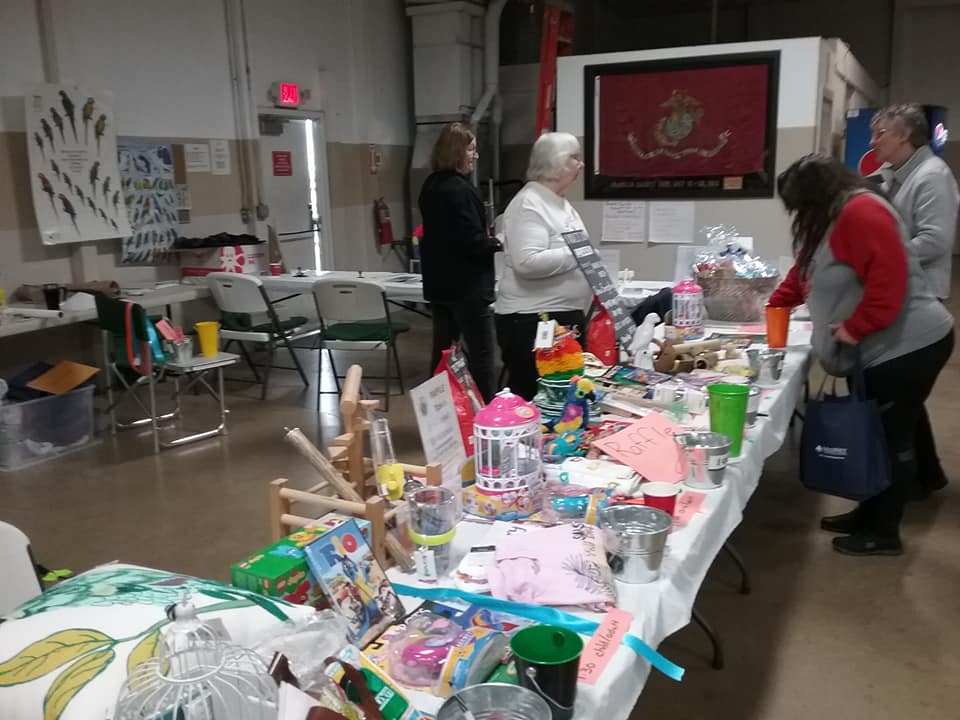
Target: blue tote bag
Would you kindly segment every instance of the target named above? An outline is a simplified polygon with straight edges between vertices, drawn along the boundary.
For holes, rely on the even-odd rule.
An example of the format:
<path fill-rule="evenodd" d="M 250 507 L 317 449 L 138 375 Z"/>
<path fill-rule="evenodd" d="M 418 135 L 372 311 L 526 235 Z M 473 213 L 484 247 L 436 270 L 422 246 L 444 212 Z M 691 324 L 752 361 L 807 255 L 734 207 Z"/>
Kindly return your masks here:
<path fill-rule="evenodd" d="M 825 379 L 816 398 L 808 400 L 801 442 L 800 473 L 802 485 L 813 491 L 859 501 L 875 496 L 889 487 L 892 481 L 891 470 L 880 409 L 876 401 L 866 397 L 864 373 L 858 352 L 849 396 L 838 396 L 835 392 L 824 395 Z"/>

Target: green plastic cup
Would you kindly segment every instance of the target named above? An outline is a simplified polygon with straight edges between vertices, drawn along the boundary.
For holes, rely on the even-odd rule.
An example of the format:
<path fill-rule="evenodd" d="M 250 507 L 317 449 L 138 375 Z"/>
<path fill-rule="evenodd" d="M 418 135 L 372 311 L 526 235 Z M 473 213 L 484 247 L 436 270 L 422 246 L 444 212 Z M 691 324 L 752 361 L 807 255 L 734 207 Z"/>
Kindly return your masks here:
<path fill-rule="evenodd" d="M 746 414 L 749 397 L 749 385 L 721 384 L 708 385 L 710 424 L 711 431 L 723 434 L 731 439 L 730 457 L 739 457 L 746 423 Z"/>

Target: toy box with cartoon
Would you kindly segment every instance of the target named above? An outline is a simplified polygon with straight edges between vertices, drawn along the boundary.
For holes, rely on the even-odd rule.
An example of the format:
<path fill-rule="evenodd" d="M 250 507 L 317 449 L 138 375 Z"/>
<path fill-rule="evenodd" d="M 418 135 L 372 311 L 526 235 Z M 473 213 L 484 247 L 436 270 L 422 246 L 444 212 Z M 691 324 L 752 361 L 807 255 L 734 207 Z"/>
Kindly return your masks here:
<path fill-rule="evenodd" d="M 384 571 L 374 557 L 356 522 L 352 519 L 341 524 L 305 547 L 307 562 L 333 609 L 341 614 L 347 623 L 351 641 L 362 648 L 392 624 L 404 616 L 403 606 Z"/>
<path fill-rule="evenodd" d="M 231 569 L 231 585 L 272 597 L 278 597 L 297 604 L 310 605 L 320 610 L 329 606 L 322 589 L 314 577 L 308 566 L 303 548 L 352 518 L 344 515 L 331 513 L 317 520 L 313 526 L 302 529 L 233 565 Z M 370 526 L 367 520 L 357 520 L 364 537 L 369 538 Z"/>
<path fill-rule="evenodd" d="M 404 687 L 444 697 L 470 685 L 485 681 L 503 659 L 508 645 L 507 635 L 487 627 L 471 626 L 465 628 L 453 618 L 420 608 L 409 616 L 404 623 L 393 626 L 368 647 L 365 653 L 369 659 Z"/>

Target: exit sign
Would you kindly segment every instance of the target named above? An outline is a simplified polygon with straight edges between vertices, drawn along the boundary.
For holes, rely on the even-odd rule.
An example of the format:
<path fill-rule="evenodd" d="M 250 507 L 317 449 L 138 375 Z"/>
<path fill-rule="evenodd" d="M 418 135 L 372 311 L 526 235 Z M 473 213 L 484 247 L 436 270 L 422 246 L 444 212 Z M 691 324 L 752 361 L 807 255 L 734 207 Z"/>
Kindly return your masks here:
<path fill-rule="evenodd" d="M 298 84 L 294 83 L 280 82 L 274 82 L 271 87 L 271 97 L 275 105 L 282 107 L 297 108 L 300 103 L 300 90 Z"/>

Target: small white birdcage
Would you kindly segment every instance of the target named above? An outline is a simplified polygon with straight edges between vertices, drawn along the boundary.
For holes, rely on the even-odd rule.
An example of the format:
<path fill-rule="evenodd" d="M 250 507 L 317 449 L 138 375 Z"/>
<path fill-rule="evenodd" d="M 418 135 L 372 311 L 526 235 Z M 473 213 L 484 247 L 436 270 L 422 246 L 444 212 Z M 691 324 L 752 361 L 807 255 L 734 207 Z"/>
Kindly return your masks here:
<path fill-rule="evenodd" d="M 174 619 L 160 641 L 157 654 L 136 666 L 131 672 L 119 696 L 113 720 L 272 720 L 276 718 L 278 689 L 261 658 L 254 652 L 220 640 L 211 628 L 197 619 L 195 608 L 187 595 L 171 609 Z"/>
<path fill-rule="evenodd" d="M 536 406 L 505 388 L 495 396 L 493 400 L 475 415 L 474 424 L 476 485 L 482 491 L 499 493 L 509 491 L 539 491 L 542 479 L 542 447 L 541 416 Z"/>

